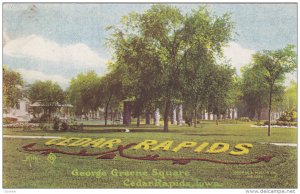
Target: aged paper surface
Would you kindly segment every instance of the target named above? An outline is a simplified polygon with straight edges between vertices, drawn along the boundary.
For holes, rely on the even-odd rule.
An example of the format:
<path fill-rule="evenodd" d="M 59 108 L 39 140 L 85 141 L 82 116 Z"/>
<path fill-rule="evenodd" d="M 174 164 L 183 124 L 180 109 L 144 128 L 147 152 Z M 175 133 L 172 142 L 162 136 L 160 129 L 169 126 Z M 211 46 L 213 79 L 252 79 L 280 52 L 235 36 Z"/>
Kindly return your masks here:
<path fill-rule="evenodd" d="M 178 4 L 120 3 L 3 3 L 3 30 L 3 184 L 3 189 L 74 188 L 170 188 L 249 189 L 282 189 L 286 192 L 293 192 L 297 185 L 297 45 L 297 3 L 182 3 Z"/>

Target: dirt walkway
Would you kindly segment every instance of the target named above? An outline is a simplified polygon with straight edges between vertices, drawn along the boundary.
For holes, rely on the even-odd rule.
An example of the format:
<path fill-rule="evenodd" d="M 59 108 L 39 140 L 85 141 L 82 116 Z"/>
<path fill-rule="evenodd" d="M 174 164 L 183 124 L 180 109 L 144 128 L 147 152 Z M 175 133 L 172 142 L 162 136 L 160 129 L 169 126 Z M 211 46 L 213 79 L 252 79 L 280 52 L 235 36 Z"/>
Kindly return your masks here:
<path fill-rule="evenodd" d="M 42 139 L 50 139 L 59 138 L 59 136 L 23 136 L 9 135 L 3 135 L 3 138 L 13 138 L 28 139 L 37 139 L 35 138 Z"/>

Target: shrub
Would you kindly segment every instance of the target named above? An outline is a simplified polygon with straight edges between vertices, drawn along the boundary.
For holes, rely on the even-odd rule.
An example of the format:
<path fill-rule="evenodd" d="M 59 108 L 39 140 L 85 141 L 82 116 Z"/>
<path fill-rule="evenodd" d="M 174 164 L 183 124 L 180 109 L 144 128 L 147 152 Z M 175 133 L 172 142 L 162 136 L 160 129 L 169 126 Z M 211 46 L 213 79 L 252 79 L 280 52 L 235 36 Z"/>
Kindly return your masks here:
<path fill-rule="evenodd" d="M 44 131 L 46 131 L 50 129 L 50 125 L 44 124 L 45 123 L 40 123 L 39 126 L 40 129 Z"/>
<path fill-rule="evenodd" d="M 82 122 L 79 126 L 78 130 L 81 131 L 83 131 L 83 124 Z"/>
<path fill-rule="evenodd" d="M 277 120 L 276 125 L 282 126 L 286 126 L 289 125 L 287 121 L 278 121 Z"/>
<path fill-rule="evenodd" d="M 10 124 L 16 122 L 17 122 L 17 118 L 8 117 L 4 117 L 6 118 L 3 118 L 3 124 Z"/>
<path fill-rule="evenodd" d="M 192 122 L 192 118 L 187 118 L 186 117 L 185 122 L 188 126 L 191 126 Z"/>
<path fill-rule="evenodd" d="M 297 112 L 295 111 L 285 111 L 284 114 L 282 114 L 278 120 L 281 121 L 296 122 L 297 120 Z"/>
<path fill-rule="evenodd" d="M 39 118 L 38 122 L 47 122 L 49 119 L 49 115 L 45 114 L 44 114 Z"/>
<path fill-rule="evenodd" d="M 241 117 L 237 120 L 245 122 L 250 122 L 251 120 L 247 117 Z"/>
<path fill-rule="evenodd" d="M 39 127 L 42 131 L 43 129 L 45 125 L 46 124 L 41 123 L 40 122 Z"/>
<path fill-rule="evenodd" d="M 31 131 L 31 129 L 32 129 L 30 125 L 24 125 L 23 127 L 23 131 Z"/>
<path fill-rule="evenodd" d="M 283 121 L 279 121 L 275 122 L 271 122 L 271 125 L 286 126 L 297 126 L 297 122 L 293 122 Z M 270 122 L 266 121 L 265 120 L 264 125 L 268 125 L 268 123 Z"/>
<path fill-rule="evenodd" d="M 269 123 L 269 121 L 264 121 L 264 125 L 268 125 Z M 271 121 L 271 125 L 275 125 L 276 123 L 277 122 Z"/>
<path fill-rule="evenodd" d="M 297 122 L 291 122 L 291 126 L 293 126 L 297 127 Z"/>
<path fill-rule="evenodd" d="M 59 121 L 57 120 L 54 121 L 53 129 L 56 131 L 60 130 L 59 129 Z"/>
<path fill-rule="evenodd" d="M 60 129 L 62 131 L 67 131 L 69 129 L 69 125 L 65 122 L 62 122 Z"/>
<path fill-rule="evenodd" d="M 40 123 L 40 118 L 33 118 L 31 119 L 30 119 L 29 123 Z"/>
<path fill-rule="evenodd" d="M 82 131 L 83 130 L 83 126 L 82 122 L 79 126 L 77 123 L 75 123 L 69 126 L 69 130 L 74 131 Z"/>
<path fill-rule="evenodd" d="M 264 125 L 269 125 L 269 121 L 264 121 Z"/>
<path fill-rule="evenodd" d="M 257 120 L 256 123 L 257 126 L 263 126 L 264 124 L 264 122 L 260 120 Z"/>

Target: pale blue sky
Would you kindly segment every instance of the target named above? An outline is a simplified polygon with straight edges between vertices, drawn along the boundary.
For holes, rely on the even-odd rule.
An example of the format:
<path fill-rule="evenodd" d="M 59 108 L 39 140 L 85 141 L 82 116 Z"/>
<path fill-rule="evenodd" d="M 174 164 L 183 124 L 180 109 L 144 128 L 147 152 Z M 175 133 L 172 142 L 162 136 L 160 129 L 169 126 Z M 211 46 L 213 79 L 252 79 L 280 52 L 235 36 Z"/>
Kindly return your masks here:
<path fill-rule="evenodd" d="M 3 9 L 4 52 L 3 59 L 3 63 L 8 65 L 8 67 L 18 70 L 29 83 L 37 79 L 51 79 L 57 82 L 65 88 L 68 84 L 68 80 L 76 75 L 80 72 L 93 69 L 100 74 L 104 74 L 106 69 L 105 64 L 105 60 L 110 60 L 111 56 L 109 49 L 105 46 L 105 42 L 109 35 L 109 32 L 105 31 L 105 26 L 118 24 L 121 16 L 125 15 L 132 11 L 141 12 L 150 7 L 150 4 L 39 4 L 4 4 Z M 208 4 L 209 8 L 218 15 L 228 12 L 232 12 L 232 18 L 236 25 L 235 32 L 237 33 L 226 52 L 229 59 L 232 58 L 233 64 L 237 69 L 249 62 L 251 54 L 256 51 L 260 51 L 264 49 L 277 49 L 282 48 L 288 44 L 297 44 L 297 4 Z M 200 5 L 196 4 L 176 4 L 183 12 L 186 12 Z"/>

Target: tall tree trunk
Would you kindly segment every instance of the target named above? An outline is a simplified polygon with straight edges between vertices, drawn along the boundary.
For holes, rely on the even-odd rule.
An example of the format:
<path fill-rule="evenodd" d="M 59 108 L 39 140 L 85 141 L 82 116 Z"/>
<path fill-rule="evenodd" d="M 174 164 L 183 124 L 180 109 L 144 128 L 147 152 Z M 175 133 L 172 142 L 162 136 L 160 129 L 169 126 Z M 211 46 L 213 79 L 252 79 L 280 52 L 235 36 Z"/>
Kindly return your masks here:
<path fill-rule="evenodd" d="M 110 108 L 111 120 L 112 122 L 113 120 L 113 112 L 112 108 Z"/>
<path fill-rule="evenodd" d="M 105 126 L 107 126 L 108 114 L 108 103 L 105 108 Z"/>
<path fill-rule="evenodd" d="M 113 111 L 112 116 L 112 120 L 113 126 L 115 124 L 116 116 L 116 111 Z"/>
<path fill-rule="evenodd" d="M 123 120 L 123 124 L 126 125 L 130 125 L 131 123 L 131 107 L 132 109 L 131 104 L 132 103 L 128 101 L 124 101 L 124 105 Z"/>
<path fill-rule="evenodd" d="M 105 107 L 105 126 L 107 126 L 108 114 L 108 109 L 112 95 L 111 93 Z"/>
<path fill-rule="evenodd" d="M 149 126 L 151 119 L 151 115 L 147 110 L 146 115 L 146 119 L 145 117 L 146 121 L 146 125 L 147 123 Z"/>
<path fill-rule="evenodd" d="M 137 127 L 141 126 L 140 125 L 140 113 L 137 117 Z"/>
<path fill-rule="evenodd" d="M 273 85 L 270 85 L 269 98 L 269 115 L 268 119 L 269 117 L 268 132 L 268 136 L 272 135 L 270 134 L 271 126 L 271 115 L 272 103 L 272 99 Z"/>
<path fill-rule="evenodd" d="M 173 108 L 172 108 L 170 116 L 171 123 L 173 126 L 174 122 L 174 119 Z"/>
<path fill-rule="evenodd" d="M 217 113 L 216 118 L 216 125 L 220 124 L 219 123 L 219 113 Z"/>
<path fill-rule="evenodd" d="M 194 111 L 194 126 L 196 129 L 197 125 L 197 106 Z"/>
<path fill-rule="evenodd" d="M 165 104 L 164 119 L 164 129 L 163 127 L 164 132 L 168 132 L 168 126 L 169 116 L 168 118 L 169 114 L 170 104 L 170 99 L 167 99 L 166 103 Z"/>
<path fill-rule="evenodd" d="M 217 109 L 216 120 L 216 125 L 219 125 L 219 120 L 220 115 L 219 111 L 220 113 L 219 109 Z"/>

